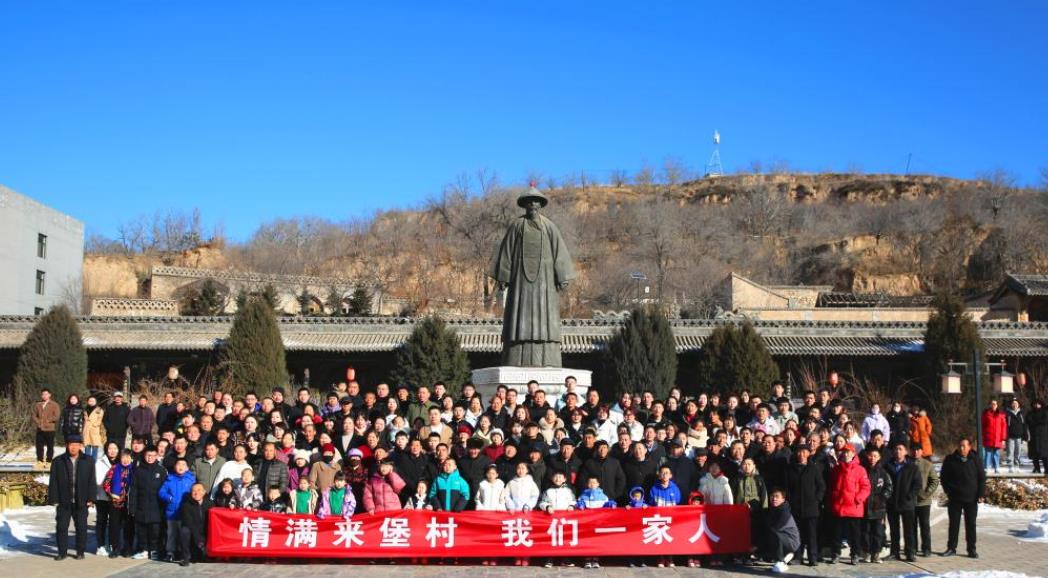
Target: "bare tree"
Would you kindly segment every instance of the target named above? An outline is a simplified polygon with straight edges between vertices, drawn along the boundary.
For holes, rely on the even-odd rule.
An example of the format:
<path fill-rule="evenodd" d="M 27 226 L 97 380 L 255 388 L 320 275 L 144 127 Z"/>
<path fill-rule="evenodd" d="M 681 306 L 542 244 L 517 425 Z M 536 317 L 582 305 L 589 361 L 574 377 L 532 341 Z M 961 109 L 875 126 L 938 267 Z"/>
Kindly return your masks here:
<path fill-rule="evenodd" d="M 745 189 L 742 193 L 739 200 L 740 219 L 743 230 L 753 237 L 763 238 L 778 233 L 788 206 L 786 196 L 775 187 L 765 184 L 761 184 Z"/>
<path fill-rule="evenodd" d="M 118 254 L 124 252 L 124 247 L 119 241 L 107 237 L 97 232 L 91 232 L 86 235 L 84 251 L 88 254 L 94 254 L 98 255 L 105 254 Z"/>
<path fill-rule="evenodd" d="M 655 173 L 653 168 L 649 164 L 645 163 L 633 174 L 633 182 L 642 193 L 650 192 L 655 182 Z"/>
<path fill-rule="evenodd" d="M 635 207 L 633 220 L 631 224 L 634 232 L 634 240 L 630 248 L 631 253 L 641 260 L 654 273 L 655 297 L 661 303 L 665 295 L 670 275 L 676 269 L 682 266 L 683 261 L 681 253 L 684 227 L 680 217 L 679 206 L 674 202 L 661 198 L 654 198 Z"/>
<path fill-rule="evenodd" d="M 59 287 L 59 303 L 67 306 L 74 315 L 82 315 L 87 311 L 86 302 L 86 298 L 83 291 L 83 283 L 81 277 L 77 276 L 66 279 Z"/>
<path fill-rule="evenodd" d="M 143 216 L 119 223 L 117 239 L 126 254 L 168 254 L 180 252 L 195 248 L 204 242 L 202 218 L 199 209 L 194 209 L 189 213 L 174 211 L 156 213 L 151 217 Z"/>
<path fill-rule="evenodd" d="M 1003 169 L 996 169 L 981 175 L 980 180 L 984 185 L 984 200 L 983 204 L 990 210 L 994 221 L 996 221 L 1002 207 L 1015 188 L 1015 177 Z"/>
<path fill-rule="evenodd" d="M 452 184 L 447 186 L 439 198 L 429 201 L 427 208 L 436 214 L 453 235 L 451 239 L 452 251 L 460 256 L 453 261 L 458 265 L 477 264 L 477 257 L 490 258 L 498 241 L 511 220 L 516 217 L 512 191 L 498 188 L 497 178 L 478 175 L 475 180 L 462 175 Z M 483 305 L 487 308 L 493 304 L 494 284 L 487 276 L 486 260 L 481 267 L 473 267 L 474 285 L 481 288 Z"/>
<path fill-rule="evenodd" d="M 625 170 L 619 169 L 614 169 L 609 174 L 609 183 L 616 187 L 624 187 L 629 180 L 629 174 Z"/>
<path fill-rule="evenodd" d="M 693 176 L 683 161 L 675 157 L 668 157 L 663 160 L 662 167 L 662 179 L 665 184 L 672 186 L 676 186 L 683 182 L 692 178 Z"/>

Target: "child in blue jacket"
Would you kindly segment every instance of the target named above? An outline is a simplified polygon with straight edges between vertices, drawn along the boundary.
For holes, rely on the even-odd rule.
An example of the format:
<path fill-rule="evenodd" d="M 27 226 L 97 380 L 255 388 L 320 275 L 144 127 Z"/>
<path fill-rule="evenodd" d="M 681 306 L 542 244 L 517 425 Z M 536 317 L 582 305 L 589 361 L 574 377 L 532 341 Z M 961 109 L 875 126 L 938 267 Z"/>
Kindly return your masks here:
<path fill-rule="evenodd" d="M 600 480 L 595 476 L 590 476 L 586 481 L 587 486 L 580 494 L 576 504 L 577 509 L 615 508 L 617 506 L 614 500 L 609 499 L 600 486 Z M 588 569 L 600 568 L 599 558 L 594 557 L 586 558 L 584 567 Z"/>
<path fill-rule="evenodd" d="M 679 488 L 673 480 L 672 469 L 667 465 L 662 465 L 658 471 L 658 478 L 656 482 L 649 491 L 648 502 L 651 506 L 660 507 L 671 507 L 679 505 L 681 498 L 681 494 Z M 660 557 L 657 563 L 658 567 L 674 567 L 675 563 L 672 557 Z"/>
<path fill-rule="evenodd" d="M 174 472 L 166 477 L 158 493 L 159 498 L 165 503 L 165 516 L 167 527 L 167 536 L 166 545 L 167 559 L 173 561 L 179 550 L 178 541 L 180 534 L 181 524 L 178 518 L 178 513 L 183 497 L 188 494 L 196 480 L 195 476 L 189 469 L 188 462 L 183 458 L 178 458 L 174 465 Z"/>

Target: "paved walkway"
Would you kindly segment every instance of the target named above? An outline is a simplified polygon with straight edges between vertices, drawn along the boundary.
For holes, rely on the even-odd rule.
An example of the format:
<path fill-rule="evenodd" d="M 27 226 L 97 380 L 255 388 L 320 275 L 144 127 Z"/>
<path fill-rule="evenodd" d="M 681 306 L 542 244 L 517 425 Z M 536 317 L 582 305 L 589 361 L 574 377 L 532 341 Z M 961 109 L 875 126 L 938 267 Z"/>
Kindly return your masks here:
<path fill-rule="evenodd" d="M 123 578 L 158 578 L 196 576 L 223 578 L 279 578 L 307 574 L 315 578 L 333 577 L 348 572 L 366 578 L 417 578 L 445 576 L 454 573 L 468 572 L 471 578 L 527 577 L 539 573 L 570 577 L 595 576 L 625 577 L 634 576 L 727 576 L 768 575 L 767 567 L 714 569 L 668 568 L 632 568 L 609 560 L 599 571 L 576 568 L 546 569 L 538 565 L 527 568 L 471 566 L 451 567 L 447 566 L 373 565 L 365 563 L 330 563 L 319 561 L 196 564 L 187 570 L 176 564 L 101 558 L 89 554 L 84 561 L 66 560 L 58 563 L 48 557 L 54 552 L 49 535 L 18 548 L 22 553 L 0 559 L 0 575 L 21 578 L 38 578 L 71 575 L 81 578 L 116 576 Z M 919 558 L 915 565 L 891 560 L 879 565 L 822 564 L 815 568 L 792 565 L 790 575 L 843 577 L 862 576 L 936 575 L 951 571 L 1005 570 L 1033 576 L 1048 576 L 1048 544 L 1023 541 L 1016 537 L 1024 530 L 1030 515 L 1023 514 L 1021 518 L 980 517 L 979 561 L 964 556 Z M 933 528 L 933 543 L 936 553 L 945 547 L 947 520 L 937 515 L 938 521 Z"/>

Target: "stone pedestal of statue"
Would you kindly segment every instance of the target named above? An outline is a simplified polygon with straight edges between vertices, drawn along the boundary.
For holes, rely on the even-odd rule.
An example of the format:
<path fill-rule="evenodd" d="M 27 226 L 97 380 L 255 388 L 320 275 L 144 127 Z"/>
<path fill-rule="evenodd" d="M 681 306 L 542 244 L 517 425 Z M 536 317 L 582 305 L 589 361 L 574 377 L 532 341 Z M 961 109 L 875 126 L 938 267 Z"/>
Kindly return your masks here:
<path fill-rule="evenodd" d="M 564 379 L 569 376 L 575 376 L 577 383 L 575 392 L 584 397 L 585 392 L 592 384 L 592 371 L 588 370 L 553 367 L 529 367 L 499 366 L 472 370 L 472 380 L 478 393 L 482 394 L 485 405 L 501 383 L 522 393 L 527 393 L 526 383 L 533 380 L 538 382 L 547 395 L 547 399 L 554 400 L 560 397 L 564 391 Z M 580 405 L 585 400 L 580 399 Z"/>

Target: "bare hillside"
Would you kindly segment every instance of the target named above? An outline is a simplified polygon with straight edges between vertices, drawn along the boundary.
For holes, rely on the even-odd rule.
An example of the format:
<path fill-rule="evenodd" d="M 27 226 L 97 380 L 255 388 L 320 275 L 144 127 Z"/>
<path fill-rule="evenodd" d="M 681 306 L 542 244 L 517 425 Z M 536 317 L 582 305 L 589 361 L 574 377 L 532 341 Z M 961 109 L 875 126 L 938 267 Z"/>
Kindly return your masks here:
<path fill-rule="evenodd" d="M 948 287 L 971 293 L 987 289 L 1007 271 L 1048 272 L 1048 246 L 1042 238 L 1046 217 L 1043 191 L 1013 188 L 1000 174 L 982 182 L 930 176 L 827 174 L 746 174 L 681 182 L 635 177 L 632 183 L 593 184 L 575 178 L 545 186 L 552 203 L 544 212 L 561 225 L 581 273 L 565 301 L 566 315 L 587 316 L 592 310 L 624 308 L 639 296 L 660 297 L 699 315 L 708 307 L 711 287 L 731 270 L 766 283 L 829 284 L 841 290 L 907 295 Z M 337 222 L 311 218 L 293 218 L 263 224 L 247 243 L 226 246 L 216 240 L 203 249 L 192 246 L 163 248 L 157 243 L 138 246 L 98 239 L 85 265 L 85 286 L 92 295 L 132 293 L 151 262 L 293 274 L 336 275 L 379 283 L 389 296 L 406 300 L 408 312 L 435 309 L 479 316 L 490 310 L 494 289 L 485 276 L 488 261 L 508 222 L 521 211 L 513 204 L 521 187 L 503 187 L 484 173 L 459 179 L 416 210 L 384 212 L 367 221 Z M 191 231 L 177 239 L 201 239 L 200 231 Z M 644 273 L 646 281 L 633 280 L 631 273 Z"/>

